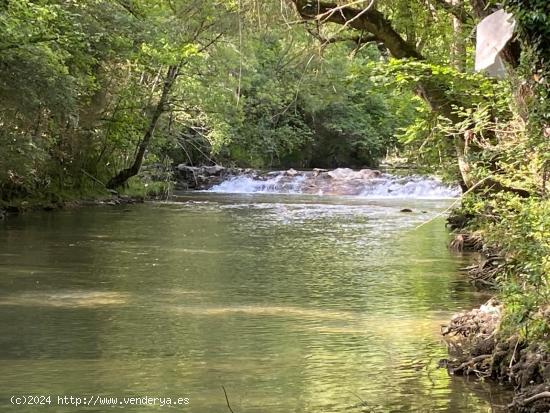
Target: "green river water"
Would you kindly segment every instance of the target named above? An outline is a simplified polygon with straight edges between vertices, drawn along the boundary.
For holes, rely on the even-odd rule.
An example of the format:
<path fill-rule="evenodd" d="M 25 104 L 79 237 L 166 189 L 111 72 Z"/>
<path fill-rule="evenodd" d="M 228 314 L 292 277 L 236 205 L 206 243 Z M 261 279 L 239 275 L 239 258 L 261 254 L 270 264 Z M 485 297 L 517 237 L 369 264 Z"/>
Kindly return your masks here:
<path fill-rule="evenodd" d="M 464 258 L 451 255 L 447 249 L 448 236 L 442 217 L 416 228 L 448 207 L 450 200 L 374 200 L 354 198 L 269 195 L 221 195 L 201 193 L 177 196 L 175 202 L 113 207 L 109 206 L 26 214 L 0 222 L 0 412 L 106 412 L 111 411 L 217 413 L 230 412 L 222 386 L 235 413 L 410 412 L 499 412 L 507 394 L 496 386 L 449 376 L 446 370 L 437 368 L 438 360 L 448 356 L 438 331 L 454 312 L 482 303 L 486 297 L 474 292 L 457 270 L 466 263 Z M 185 406 L 123 406 L 121 399 L 134 396 L 189 398 Z M 58 405 L 57 397 L 65 395 L 98 400 L 96 396 L 117 397 L 117 407 Z M 51 395 L 51 405 L 12 405 L 12 395 Z M 399 213 L 404 206 L 413 209 L 412 213 Z"/>

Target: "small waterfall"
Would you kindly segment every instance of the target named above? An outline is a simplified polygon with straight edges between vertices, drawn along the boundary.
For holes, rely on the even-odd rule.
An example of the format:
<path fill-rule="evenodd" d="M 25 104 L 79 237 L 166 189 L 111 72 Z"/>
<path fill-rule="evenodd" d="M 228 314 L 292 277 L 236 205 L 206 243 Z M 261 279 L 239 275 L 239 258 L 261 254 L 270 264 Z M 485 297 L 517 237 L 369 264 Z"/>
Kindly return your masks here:
<path fill-rule="evenodd" d="M 383 178 L 366 186 L 360 195 L 366 197 L 391 197 L 414 198 L 451 198 L 458 197 L 461 192 L 460 188 L 447 185 L 443 183 L 438 178 L 415 175 L 406 177 L 398 177 L 386 174 Z"/>
<path fill-rule="evenodd" d="M 213 187 L 208 191 L 222 193 L 269 193 L 292 194 L 335 195 L 347 195 L 364 197 L 379 198 L 393 197 L 398 198 L 452 198 L 460 195 L 460 189 L 443 183 L 437 178 L 417 175 L 405 176 L 397 176 L 373 170 L 365 169 L 358 171 L 345 168 L 339 168 L 332 171 L 319 170 L 307 171 L 297 171 L 293 170 L 272 172 L 257 175 L 249 174 L 233 176 Z"/>

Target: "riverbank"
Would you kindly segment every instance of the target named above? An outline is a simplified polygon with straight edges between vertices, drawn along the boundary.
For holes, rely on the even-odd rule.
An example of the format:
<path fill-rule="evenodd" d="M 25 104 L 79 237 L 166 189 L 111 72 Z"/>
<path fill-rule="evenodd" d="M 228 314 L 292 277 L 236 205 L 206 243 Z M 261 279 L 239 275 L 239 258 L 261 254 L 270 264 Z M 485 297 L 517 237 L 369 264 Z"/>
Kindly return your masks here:
<path fill-rule="evenodd" d="M 109 192 L 105 190 L 89 191 L 83 193 L 77 192 L 66 193 L 62 195 L 56 194 L 30 196 L 26 198 L 19 198 L 7 200 L 0 200 L 0 219 L 5 219 L 10 216 L 32 211 L 51 211 L 61 209 L 83 207 L 85 206 L 120 205 L 141 203 L 147 200 L 161 200 L 166 199 L 171 195 L 172 187 L 171 183 L 161 182 L 150 185 L 134 185 L 119 192 Z"/>
<path fill-rule="evenodd" d="M 483 379 L 489 379 L 514 388 L 515 398 L 508 407 L 512 412 L 523 413 L 546 413 L 550 411 L 550 354 L 543 343 L 526 340 L 521 333 L 505 334 L 500 328 L 504 310 L 502 304 L 496 299 L 492 299 L 485 304 L 471 311 L 459 313 L 452 318 L 449 325 L 443 328 L 442 333 L 449 347 L 450 360 L 444 361 L 450 373 L 457 375 L 471 375 Z M 540 313 L 539 317 L 550 317 L 550 313 Z"/>
<path fill-rule="evenodd" d="M 43 210 L 48 211 L 85 206 L 117 205 L 141 203 L 147 200 L 164 200 L 171 196 L 174 184 L 171 180 L 161 180 L 147 172 L 142 178 L 135 178 L 129 181 L 127 185 L 118 191 L 108 190 L 102 183 L 79 189 L 72 189 L 56 190 L 49 188 L 33 193 L 19 194 L 8 197 L 0 197 L 0 219 L 4 219 L 10 215 L 14 215 L 30 211 L 38 211 Z"/>
<path fill-rule="evenodd" d="M 84 207 L 87 206 L 120 205 L 142 203 L 148 198 L 139 196 L 116 195 L 111 195 L 99 196 L 95 198 L 71 198 L 64 200 L 52 201 L 38 200 L 8 202 L 0 204 L 0 220 L 6 219 L 11 215 L 16 215 L 27 212 L 34 211 L 52 211 L 60 209 Z"/>
<path fill-rule="evenodd" d="M 508 407 L 511 412 L 524 413 L 548 413 L 550 409 L 550 307 L 548 300 L 548 287 L 546 283 L 546 270 L 548 238 L 537 236 L 537 231 L 544 233 L 546 229 L 544 218 L 548 211 L 543 208 L 536 208 L 536 218 L 532 216 L 529 204 L 523 202 L 513 216 L 510 212 L 501 217 L 503 224 L 493 222 L 491 226 L 478 215 L 468 213 L 467 207 L 454 212 L 449 219 L 449 224 L 455 231 L 455 238 L 451 244 L 451 249 L 477 251 L 481 256 L 476 264 L 465 268 L 471 283 L 478 287 L 495 290 L 495 297 L 480 307 L 454 316 L 441 332 L 449 345 L 450 360 L 445 362 L 451 374 L 473 375 L 483 379 L 488 379 L 513 387 L 515 396 L 513 401 Z M 530 235 L 521 238 L 522 232 Z"/>

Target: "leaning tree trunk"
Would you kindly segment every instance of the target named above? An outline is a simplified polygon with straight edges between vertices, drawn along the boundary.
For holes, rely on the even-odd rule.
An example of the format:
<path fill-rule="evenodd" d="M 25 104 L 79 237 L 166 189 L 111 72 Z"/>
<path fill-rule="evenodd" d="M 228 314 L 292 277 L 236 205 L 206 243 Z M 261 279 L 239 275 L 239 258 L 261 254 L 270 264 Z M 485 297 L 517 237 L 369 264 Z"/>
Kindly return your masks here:
<path fill-rule="evenodd" d="M 106 186 L 109 189 L 114 189 L 123 185 L 130 178 L 138 174 L 140 170 L 144 157 L 146 151 L 152 139 L 160 117 L 166 109 L 168 98 L 179 72 L 180 65 L 170 65 L 167 71 L 161 96 L 150 119 L 149 124 L 140 143 L 139 147 L 134 160 L 131 166 L 122 170 L 109 181 Z"/>
<path fill-rule="evenodd" d="M 395 58 L 402 59 L 406 58 L 420 60 L 425 59 L 415 46 L 406 41 L 392 26 L 389 20 L 372 6 L 367 10 L 341 6 L 335 3 L 318 1 L 302 0 L 292 0 L 296 7 L 298 12 L 304 19 L 341 24 L 353 29 L 371 33 L 376 41 L 381 42 Z M 452 111 L 453 102 L 446 96 L 444 87 L 434 80 L 426 79 L 418 83 L 416 87 L 416 93 L 423 98 L 432 110 L 456 123 L 461 120 Z M 467 144 L 464 137 L 453 138 L 457 157 L 457 161 L 462 179 L 461 186 L 465 189 L 470 188 L 473 184 L 470 174 L 470 168 L 467 155 Z"/>
<path fill-rule="evenodd" d="M 471 179 L 471 166 L 468 160 L 468 145 L 472 135 L 471 131 L 467 131 L 463 139 L 459 136 L 453 137 L 459 171 L 462 178 L 461 186 L 464 192 L 474 185 L 473 179 Z M 452 18 L 454 37 L 451 44 L 451 51 L 452 63 L 455 69 L 459 72 L 464 72 L 466 55 L 466 47 L 463 36 L 463 27 L 464 19 L 457 15 L 453 15 Z M 463 0 L 450 0 L 449 4 L 457 10 L 463 10 Z"/>
<path fill-rule="evenodd" d="M 452 18 L 454 37 L 451 44 L 452 60 L 453 65 L 458 72 L 463 72 L 465 68 L 466 52 L 466 46 L 464 41 L 463 32 L 463 20 L 453 14 Z M 463 0 L 451 0 L 451 5 L 461 9 L 463 6 Z"/>

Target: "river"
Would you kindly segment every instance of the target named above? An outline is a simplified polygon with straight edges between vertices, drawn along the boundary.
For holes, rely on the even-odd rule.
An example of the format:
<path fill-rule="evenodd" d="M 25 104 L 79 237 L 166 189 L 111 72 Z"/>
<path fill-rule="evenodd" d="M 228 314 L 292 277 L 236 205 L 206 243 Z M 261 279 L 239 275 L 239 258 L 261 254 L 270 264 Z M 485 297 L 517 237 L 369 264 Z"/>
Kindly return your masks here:
<path fill-rule="evenodd" d="M 437 365 L 447 354 L 438 331 L 454 312 L 480 304 L 486 297 L 475 292 L 458 271 L 466 260 L 447 251 L 448 236 L 440 213 L 450 205 L 450 199 L 377 199 L 313 195 L 182 193 L 171 201 L 128 206 L 108 206 L 26 214 L 0 222 L 0 411 L 26 412 L 100 412 L 110 410 L 99 406 L 57 407 L 57 396 L 170 397 L 189 398 L 189 404 L 168 410 L 167 406 L 127 406 L 122 410 L 134 412 L 185 411 L 196 413 L 229 413 L 228 402 L 235 413 L 406 412 L 498 412 L 507 395 L 495 386 L 453 377 Z M 53 395 L 51 406 L 11 406 L 10 395 Z M 399 212 L 408 207 L 414 212 Z"/>

